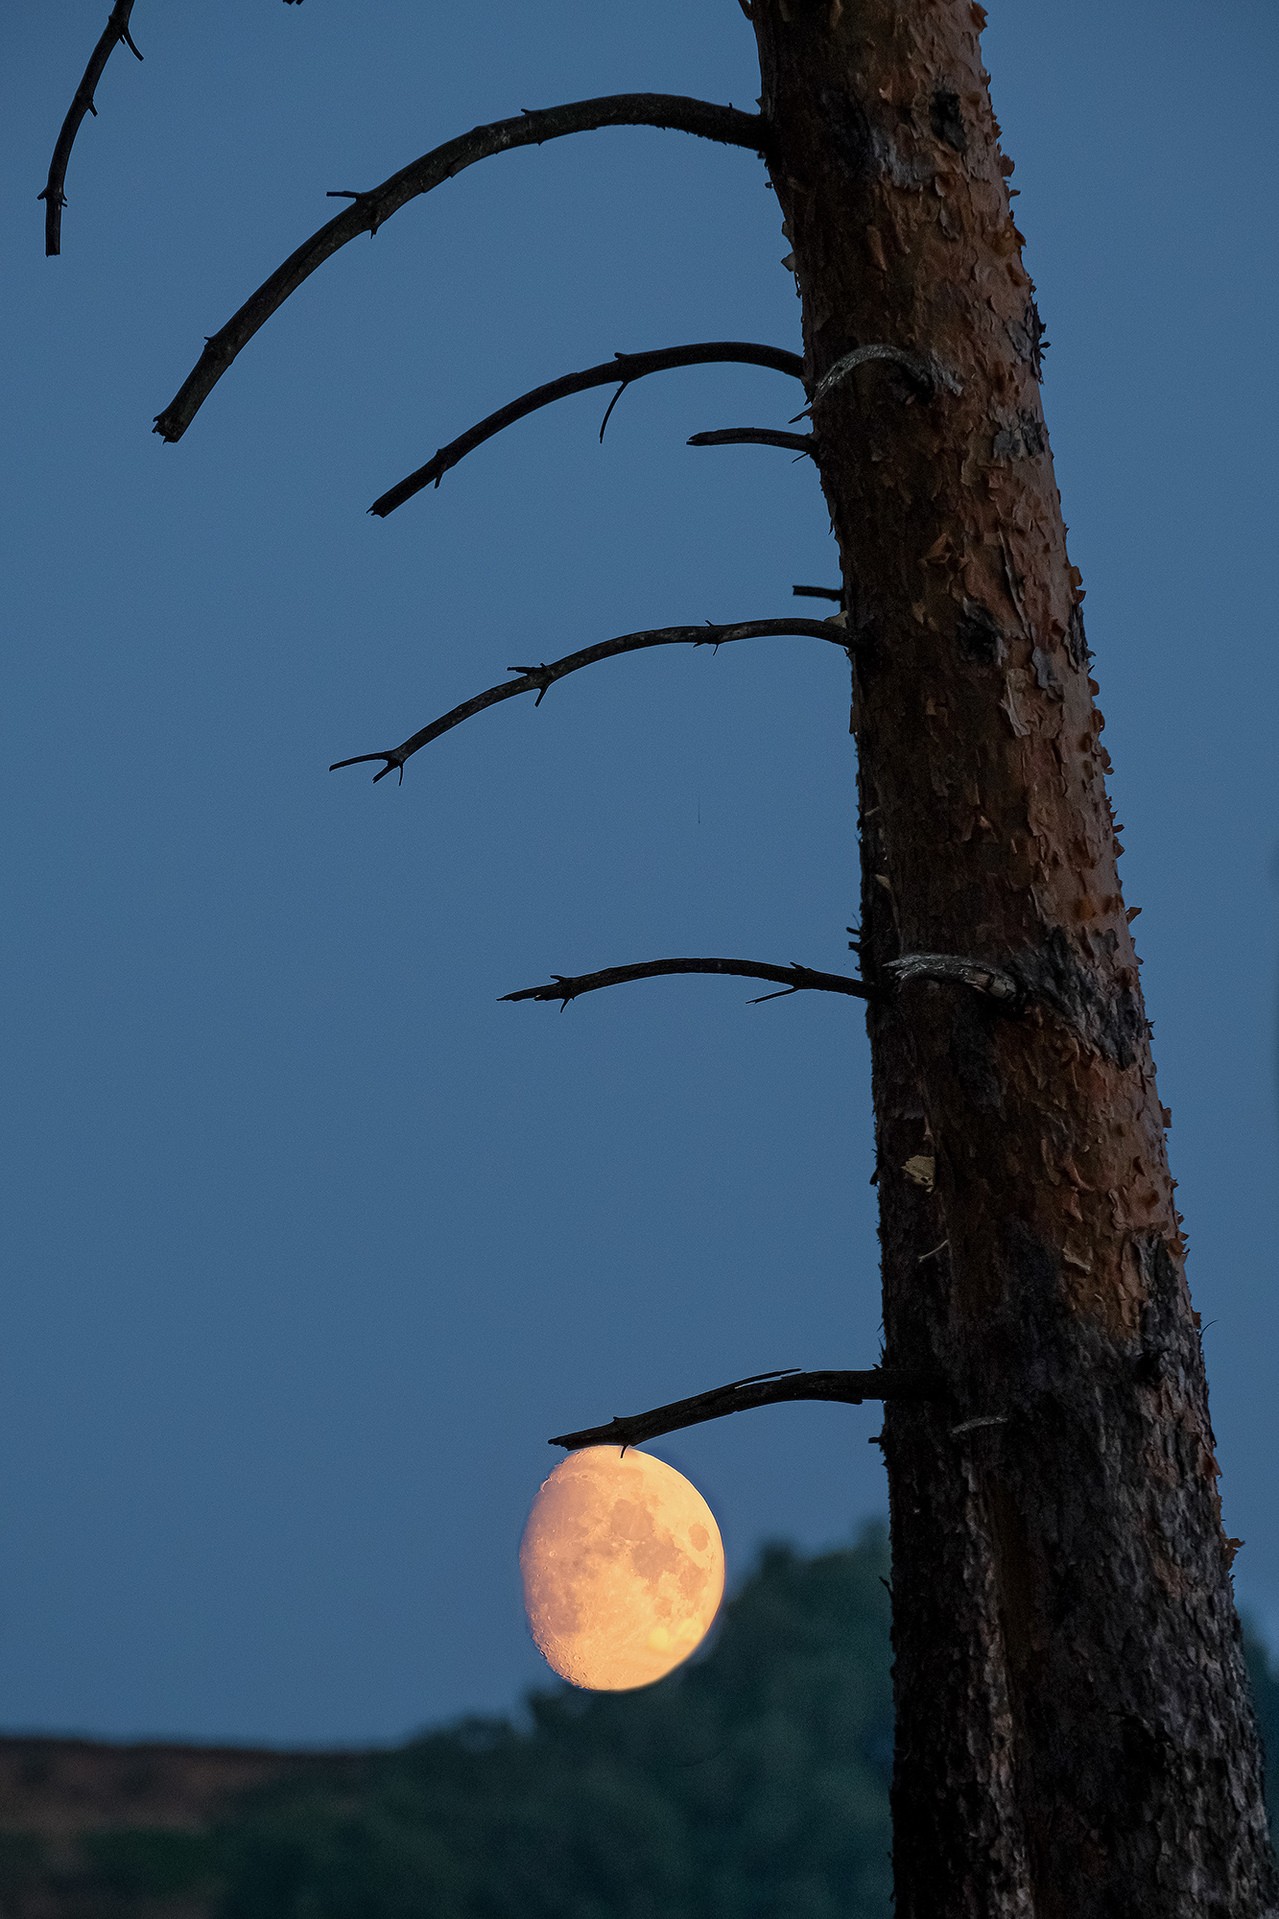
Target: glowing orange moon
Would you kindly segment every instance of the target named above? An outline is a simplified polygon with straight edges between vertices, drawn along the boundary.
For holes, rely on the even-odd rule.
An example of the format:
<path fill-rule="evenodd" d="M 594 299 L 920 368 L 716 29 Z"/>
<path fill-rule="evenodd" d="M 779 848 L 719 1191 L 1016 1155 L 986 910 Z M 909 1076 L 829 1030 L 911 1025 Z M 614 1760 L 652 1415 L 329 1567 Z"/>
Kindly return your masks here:
<path fill-rule="evenodd" d="M 525 1604 L 534 1640 L 552 1669 L 575 1685 L 596 1690 L 626 1690 L 650 1684 L 669 1673 L 697 1648 L 716 1615 L 724 1589 L 723 1543 L 714 1516 L 698 1491 L 674 1468 L 640 1450 L 600 1446 L 572 1452 L 555 1467 L 535 1498 L 519 1549 Z"/>

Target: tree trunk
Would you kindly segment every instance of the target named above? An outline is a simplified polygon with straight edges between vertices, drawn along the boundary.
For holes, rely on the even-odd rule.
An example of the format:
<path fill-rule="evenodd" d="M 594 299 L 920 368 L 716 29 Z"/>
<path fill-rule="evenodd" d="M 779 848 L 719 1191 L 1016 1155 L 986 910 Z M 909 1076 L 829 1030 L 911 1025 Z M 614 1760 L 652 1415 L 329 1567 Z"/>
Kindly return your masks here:
<path fill-rule="evenodd" d="M 1038 393 L 1040 325 L 1021 255 L 980 54 L 981 7 L 955 0 L 754 0 L 772 180 L 782 205 L 799 288 L 817 456 L 843 566 L 854 681 L 863 864 L 863 966 L 880 991 L 870 1009 L 888 1367 L 935 1366 L 949 1382 L 946 1404 L 890 1406 L 883 1435 L 891 1503 L 897 1743 L 893 1795 L 898 1919 L 1118 1919 L 1118 1915 L 1255 1918 L 1279 1904 L 1217 1488 L 1197 1318 L 1191 1307 L 1132 941 L 1120 891 L 1077 574 L 1070 564 Z M 910 952 L 952 953 L 1011 972 L 1023 995 L 1009 1006 L 959 984 L 889 983 L 888 962 Z M 900 356 L 862 356 L 819 385 L 850 353 L 875 345 Z"/>

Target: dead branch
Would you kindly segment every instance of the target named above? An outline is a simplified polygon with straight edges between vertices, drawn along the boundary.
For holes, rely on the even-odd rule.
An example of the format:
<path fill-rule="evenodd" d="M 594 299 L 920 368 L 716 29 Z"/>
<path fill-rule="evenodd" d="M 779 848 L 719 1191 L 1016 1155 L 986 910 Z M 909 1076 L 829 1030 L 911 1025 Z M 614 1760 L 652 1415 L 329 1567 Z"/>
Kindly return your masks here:
<path fill-rule="evenodd" d="M 46 186 L 37 197 L 45 202 L 45 241 L 47 258 L 59 255 L 62 211 L 66 204 L 65 182 L 70 156 L 77 134 L 86 114 L 96 115 L 95 90 L 113 50 L 123 41 L 139 61 L 144 58 L 129 34 L 129 22 L 134 0 L 114 0 L 106 26 L 93 50 L 65 117 L 54 147 Z"/>
<path fill-rule="evenodd" d="M 398 768 L 402 784 L 404 763 L 418 750 L 492 705 L 533 690 L 538 706 L 551 684 L 573 672 L 617 655 L 663 645 L 682 644 L 717 646 L 754 637 L 810 636 L 822 639 L 848 650 L 847 636 L 837 617 L 823 622 L 796 616 L 728 625 L 685 626 L 646 630 L 609 639 L 553 662 L 508 669 L 518 677 L 493 686 L 427 725 L 394 748 L 349 757 L 331 765 L 329 771 L 380 760 L 385 762 L 374 783 Z"/>
<path fill-rule="evenodd" d="M 636 1445 L 646 1440 L 747 1409 L 805 1399 L 858 1405 L 868 1400 L 924 1399 L 939 1396 L 942 1383 L 928 1375 L 897 1369 L 878 1368 L 860 1371 L 790 1371 L 757 1375 L 632 1416 L 616 1417 L 605 1425 L 552 1438 L 548 1443 L 571 1451 L 597 1445 Z"/>
<path fill-rule="evenodd" d="M 426 153 L 369 191 L 341 193 L 353 201 L 295 250 L 207 343 L 197 363 L 170 404 L 156 417 L 155 430 L 166 442 L 178 441 L 214 386 L 254 334 L 304 280 L 343 245 L 365 232 L 372 234 L 401 207 L 484 158 L 570 134 L 614 126 L 648 126 L 681 131 L 759 152 L 764 138 L 761 116 L 683 96 L 640 93 L 608 96 L 533 111 L 476 128 Z"/>
<path fill-rule="evenodd" d="M 600 429 L 601 440 L 613 404 L 630 383 L 651 374 L 682 367 L 719 362 L 755 364 L 802 379 L 802 357 L 785 349 L 749 342 L 714 340 L 638 353 L 617 353 L 611 360 L 542 384 L 486 417 L 436 452 L 431 459 L 380 496 L 368 510 L 375 516 L 385 517 L 427 486 L 439 486 L 443 475 L 482 444 L 530 414 L 565 397 L 615 383 L 618 387 Z"/>
<path fill-rule="evenodd" d="M 793 596 L 805 598 L 814 598 L 841 603 L 843 599 L 843 590 L 803 584 L 793 584 L 792 589 Z"/>
<path fill-rule="evenodd" d="M 763 445 L 791 450 L 813 458 L 814 436 L 762 428 L 731 428 L 697 433 L 689 437 L 687 445 L 698 447 L 714 447 L 740 444 Z"/>
<path fill-rule="evenodd" d="M 804 990 L 822 990 L 867 1000 L 871 996 L 869 987 L 861 980 L 824 972 L 793 962 L 788 965 L 714 957 L 668 958 L 613 967 L 578 976 L 554 975 L 551 982 L 499 996 L 502 1002 L 525 1001 L 560 1002 L 561 1009 L 577 996 L 607 987 L 660 976 L 700 973 L 750 978 L 779 983 L 780 991 L 759 997 L 754 1003 Z"/>

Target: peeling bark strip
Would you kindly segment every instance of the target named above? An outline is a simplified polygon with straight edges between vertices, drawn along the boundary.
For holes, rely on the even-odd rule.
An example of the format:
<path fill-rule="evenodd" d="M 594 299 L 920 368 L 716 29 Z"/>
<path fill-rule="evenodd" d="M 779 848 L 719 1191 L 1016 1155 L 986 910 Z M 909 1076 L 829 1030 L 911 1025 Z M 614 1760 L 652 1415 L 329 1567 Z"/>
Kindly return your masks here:
<path fill-rule="evenodd" d="M 168 407 L 156 418 L 154 430 L 167 442 L 180 439 L 209 393 L 253 335 L 303 281 L 344 244 L 364 233 L 372 234 L 408 201 L 437 187 L 472 164 L 500 153 L 576 133 L 611 126 L 647 126 L 680 131 L 758 151 L 762 140 L 760 117 L 685 96 L 639 93 L 601 97 L 533 111 L 473 129 L 426 153 L 370 191 L 340 191 L 333 196 L 353 202 L 294 251 L 207 343 L 197 363 Z"/>
<path fill-rule="evenodd" d="M 754 0 L 770 174 L 782 206 L 801 297 L 816 460 L 841 551 L 853 654 L 863 859 L 862 956 L 871 981 L 905 953 L 977 954 L 1026 993 L 1021 1015 L 927 980 L 869 1002 L 884 1270 L 885 1365 L 941 1372 L 952 1386 L 949 1405 L 889 1403 L 884 1436 L 892 1518 L 897 1747 L 893 1790 L 897 1919 L 1254 1919 L 1279 1904 L 1218 1502 L 1216 1460 L 1132 943 L 1119 889 L 1097 709 L 1038 393 L 1040 326 L 1021 256 L 979 48 L 982 8 L 960 0 Z"/>

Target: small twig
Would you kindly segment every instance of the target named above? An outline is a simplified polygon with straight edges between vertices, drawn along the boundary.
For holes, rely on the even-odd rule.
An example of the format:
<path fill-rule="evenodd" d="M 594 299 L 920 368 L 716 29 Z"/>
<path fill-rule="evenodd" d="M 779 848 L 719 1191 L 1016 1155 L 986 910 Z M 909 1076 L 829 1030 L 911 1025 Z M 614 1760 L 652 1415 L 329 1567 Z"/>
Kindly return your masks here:
<path fill-rule="evenodd" d="M 1012 975 L 996 967 L 954 955 L 921 953 L 908 955 L 886 963 L 883 970 L 893 976 L 899 985 L 920 981 L 948 984 L 959 984 L 1007 1004 L 1022 998 L 1022 989 Z"/>
<path fill-rule="evenodd" d="M 418 750 L 492 705 L 534 690 L 538 705 L 551 684 L 573 672 L 617 655 L 663 645 L 682 644 L 718 646 L 743 639 L 761 637 L 807 636 L 822 639 L 848 650 L 846 631 L 833 620 L 821 621 L 795 617 L 723 625 L 685 626 L 641 631 L 604 641 L 550 663 L 508 669 L 520 676 L 490 688 L 446 713 L 394 748 L 353 756 L 331 764 L 330 771 L 367 762 L 384 761 L 383 769 L 373 777 L 375 783 L 397 768 L 402 784 L 404 763 Z"/>
<path fill-rule="evenodd" d="M 803 584 L 792 584 L 792 592 L 795 597 L 820 599 L 842 604 L 843 598 L 843 590 Z"/>
<path fill-rule="evenodd" d="M 106 26 L 94 48 L 66 115 L 55 144 L 46 185 L 37 198 L 45 202 L 45 241 L 47 258 L 59 255 L 62 211 L 66 204 L 65 179 L 73 145 L 86 113 L 97 115 L 94 99 L 97 84 L 115 47 L 123 41 L 140 62 L 143 57 L 130 35 L 128 22 L 135 0 L 114 0 Z"/>
<path fill-rule="evenodd" d="M 566 135 L 614 126 L 647 126 L 681 131 L 759 152 L 765 134 L 761 116 L 682 96 L 638 92 L 603 97 L 533 111 L 475 128 L 419 157 L 334 216 L 291 254 L 208 341 L 198 361 L 170 404 L 156 417 L 155 430 L 169 443 L 180 439 L 209 393 L 250 339 L 303 281 L 344 244 L 382 224 L 404 205 L 482 159 Z"/>
<path fill-rule="evenodd" d="M 358 207 L 369 206 L 369 223 L 367 229 L 371 237 L 376 233 L 380 224 L 380 211 L 377 204 L 375 190 L 327 190 L 325 197 L 349 200 Z"/>
<path fill-rule="evenodd" d="M 937 1396 L 941 1383 L 927 1375 L 882 1368 L 859 1371 L 796 1371 L 758 1375 L 632 1416 L 615 1418 L 605 1425 L 555 1437 L 547 1443 L 572 1451 L 596 1445 L 635 1445 L 652 1438 L 741 1411 L 768 1405 L 803 1400 L 861 1404 L 868 1400 L 924 1399 Z"/>
<path fill-rule="evenodd" d="M 810 434 L 797 434 L 762 428 L 731 428 L 697 433 L 689 437 L 687 445 L 698 447 L 714 447 L 740 444 L 763 445 L 790 450 L 814 458 L 814 437 Z"/>
<path fill-rule="evenodd" d="M 486 417 L 439 450 L 424 464 L 376 499 L 368 511 L 383 518 L 427 486 L 439 486 L 442 476 L 478 447 L 528 415 L 561 399 L 598 387 L 618 383 L 599 428 L 601 442 L 614 406 L 628 385 L 642 377 L 667 370 L 710 363 L 731 362 L 757 365 L 802 379 L 803 364 L 800 356 L 787 350 L 753 342 L 706 341 L 636 353 L 617 353 L 612 359 L 540 385 Z"/>
<path fill-rule="evenodd" d="M 922 396 L 932 397 L 941 389 L 957 394 L 961 389 L 959 381 L 935 356 L 916 354 L 892 345 L 870 344 L 856 349 L 838 359 L 818 382 L 809 405 L 796 419 L 810 415 L 821 400 L 837 385 L 846 380 L 860 367 L 872 362 L 891 362 L 903 369 Z"/>
<path fill-rule="evenodd" d="M 598 429 L 598 440 L 601 447 L 604 442 L 608 425 L 614 411 L 618 403 L 630 384 L 630 380 L 623 380 L 617 387 L 607 404 Z"/>
<path fill-rule="evenodd" d="M 1007 1416 L 988 1415 L 969 1419 L 951 1428 L 949 1436 L 953 1438 L 975 1430 L 1000 1426 L 1009 1423 Z"/>
<path fill-rule="evenodd" d="M 503 1002 L 525 1001 L 560 1002 L 562 1008 L 579 995 L 615 985 L 662 976 L 699 973 L 754 978 L 779 983 L 783 993 L 762 996 L 760 1001 L 804 990 L 822 990 L 862 999 L 870 998 L 870 988 L 858 979 L 821 971 L 793 962 L 788 965 L 714 957 L 686 958 L 669 958 L 618 966 L 578 976 L 553 975 L 551 982 L 499 996 Z"/>

